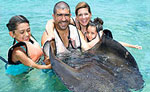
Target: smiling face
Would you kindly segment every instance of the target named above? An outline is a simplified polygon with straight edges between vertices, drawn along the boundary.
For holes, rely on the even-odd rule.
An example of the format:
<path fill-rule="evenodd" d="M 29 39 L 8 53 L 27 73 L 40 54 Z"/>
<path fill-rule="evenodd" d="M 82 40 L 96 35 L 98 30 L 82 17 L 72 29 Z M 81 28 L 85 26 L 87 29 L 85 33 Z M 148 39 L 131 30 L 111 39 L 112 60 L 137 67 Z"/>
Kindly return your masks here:
<path fill-rule="evenodd" d="M 88 8 L 81 8 L 76 12 L 78 12 L 76 18 L 77 16 L 77 19 L 82 26 L 86 26 L 89 22 L 91 19 L 91 13 L 89 13 Z"/>
<path fill-rule="evenodd" d="M 94 40 L 92 39 L 96 38 L 97 34 L 96 27 L 94 26 L 89 26 L 87 30 L 86 36 L 89 41 Z"/>
<path fill-rule="evenodd" d="M 71 15 L 69 11 L 69 9 L 65 9 L 67 8 L 63 9 L 57 9 L 55 14 L 53 14 L 53 17 L 55 22 L 56 28 L 62 30 L 66 30 L 68 26 L 70 21 L 70 17 Z"/>
<path fill-rule="evenodd" d="M 30 28 L 28 23 L 20 23 L 19 25 L 18 23 L 16 30 L 10 32 L 13 32 L 11 33 L 13 38 L 15 38 L 18 42 L 23 41 L 29 41 L 29 40 L 31 36 Z"/>

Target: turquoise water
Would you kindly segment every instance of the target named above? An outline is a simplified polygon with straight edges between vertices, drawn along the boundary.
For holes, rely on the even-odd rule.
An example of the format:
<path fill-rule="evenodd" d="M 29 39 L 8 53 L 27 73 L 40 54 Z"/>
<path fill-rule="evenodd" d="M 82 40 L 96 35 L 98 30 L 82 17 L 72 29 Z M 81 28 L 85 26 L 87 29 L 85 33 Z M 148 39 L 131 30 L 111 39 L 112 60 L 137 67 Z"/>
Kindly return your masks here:
<path fill-rule="evenodd" d="M 91 7 L 93 17 L 91 18 L 100 17 L 104 20 L 104 28 L 107 28 L 111 30 L 114 37 L 117 41 L 121 41 L 133 44 L 137 44 L 142 46 L 144 48 L 141 50 L 139 50 L 131 48 L 127 48 L 135 58 L 145 81 L 145 86 L 142 91 L 143 92 L 149 92 L 150 88 L 150 53 L 150 48 L 149 44 L 150 40 L 150 4 L 149 0 L 82 0 L 87 2 Z M 8 29 L 7 31 L 6 25 L 11 17 L 15 15 L 20 15 L 20 14 L 25 16 L 29 19 L 30 23 L 31 30 L 33 34 L 40 44 L 40 40 L 43 32 L 45 28 L 46 21 L 51 18 L 52 18 L 53 7 L 55 3 L 59 1 L 60 0 L 0 0 L 0 55 L 7 59 L 7 52 L 8 48 L 12 45 L 12 39 L 8 34 Z M 41 70 L 35 69 L 30 72 L 30 73 L 17 76 L 14 77 L 6 75 L 5 72 L 4 63 L 0 61 L 0 92 L 55 92 L 53 91 L 58 92 L 68 91 L 54 74 L 51 75 L 47 73 L 43 73 Z M 66 0 L 66 2 L 70 5 L 72 13 L 72 16 L 75 16 L 74 9 L 75 11 L 75 7 L 79 1 L 77 0 Z"/>

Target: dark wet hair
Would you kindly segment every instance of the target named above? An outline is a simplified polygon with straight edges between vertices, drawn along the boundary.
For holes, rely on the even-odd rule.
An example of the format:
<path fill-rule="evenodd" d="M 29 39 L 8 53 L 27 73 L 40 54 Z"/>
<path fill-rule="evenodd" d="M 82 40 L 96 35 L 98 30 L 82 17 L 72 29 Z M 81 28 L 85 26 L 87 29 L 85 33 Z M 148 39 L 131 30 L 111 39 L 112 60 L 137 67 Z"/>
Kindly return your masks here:
<path fill-rule="evenodd" d="M 103 25 L 104 23 L 102 19 L 97 17 L 97 18 L 94 19 L 95 25 L 96 23 L 97 32 L 100 32 L 98 31 L 103 30 Z"/>
<path fill-rule="evenodd" d="M 71 13 L 69 5 L 65 2 L 63 1 L 59 1 L 61 2 L 57 2 L 54 7 L 53 12 L 55 14 L 56 14 L 56 10 L 59 9 L 68 9 L 69 11 L 69 13 Z"/>
<path fill-rule="evenodd" d="M 78 10 L 82 8 L 88 8 L 88 11 L 91 15 L 91 10 L 89 5 L 85 2 L 81 2 L 77 4 L 75 11 L 76 17 L 78 14 Z"/>
<path fill-rule="evenodd" d="M 29 25 L 29 21 L 26 19 L 28 18 L 26 18 L 22 15 L 18 15 L 14 16 L 10 19 L 8 24 L 5 26 L 7 26 L 9 31 L 13 31 L 17 29 L 17 26 L 21 23 L 28 23 Z"/>
<path fill-rule="evenodd" d="M 96 31 L 99 32 L 101 30 L 103 30 L 103 23 L 104 23 L 102 19 L 97 17 L 97 18 L 94 19 L 94 21 L 90 21 L 87 26 L 87 28 L 90 26 L 95 26 L 96 27 Z"/>
<path fill-rule="evenodd" d="M 102 25 L 104 24 L 103 20 L 100 18 L 98 17 L 93 20 L 95 21 L 93 22 L 98 23 Z"/>

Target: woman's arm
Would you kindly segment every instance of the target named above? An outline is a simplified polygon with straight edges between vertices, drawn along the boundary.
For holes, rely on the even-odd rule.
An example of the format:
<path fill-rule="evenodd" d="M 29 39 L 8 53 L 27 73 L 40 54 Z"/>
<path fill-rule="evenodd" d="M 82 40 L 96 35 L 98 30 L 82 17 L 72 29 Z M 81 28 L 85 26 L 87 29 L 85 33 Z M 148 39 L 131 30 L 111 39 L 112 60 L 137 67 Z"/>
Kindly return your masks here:
<path fill-rule="evenodd" d="M 134 45 L 122 42 L 118 42 L 122 45 L 128 47 L 139 49 L 142 49 L 142 46 Z"/>
<path fill-rule="evenodd" d="M 48 34 L 46 32 L 43 32 L 43 34 L 41 38 L 41 45 L 42 47 L 47 40 L 48 36 Z"/>
<path fill-rule="evenodd" d="M 79 24 L 79 23 L 75 17 L 71 18 L 70 19 L 70 24 L 74 25 L 80 30 L 81 30 Z"/>
<path fill-rule="evenodd" d="M 15 54 L 14 58 L 15 57 L 17 61 L 19 61 L 23 64 L 27 66 L 39 69 L 51 69 L 51 67 L 52 69 L 51 64 L 47 65 L 41 65 L 37 64 L 33 61 L 22 51 L 18 49 L 14 51 L 13 54 L 14 56 Z"/>
<path fill-rule="evenodd" d="M 47 22 L 46 27 L 45 33 L 46 31 L 48 35 L 47 38 L 48 40 L 54 38 L 55 37 L 54 32 L 54 21 L 55 20 L 51 19 Z"/>

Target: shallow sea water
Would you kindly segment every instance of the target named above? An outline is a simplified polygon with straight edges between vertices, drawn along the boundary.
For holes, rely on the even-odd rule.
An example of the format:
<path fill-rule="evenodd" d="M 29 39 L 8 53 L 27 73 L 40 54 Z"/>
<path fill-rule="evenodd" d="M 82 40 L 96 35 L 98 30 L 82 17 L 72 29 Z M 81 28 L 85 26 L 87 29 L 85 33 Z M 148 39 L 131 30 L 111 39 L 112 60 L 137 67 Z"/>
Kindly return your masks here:
<path fill-rule="evenodd" d="M 135 58 L 145 81 L 145 85 L 142 91 L 143 92 L 149 92 L 150 88 L 150 48 L 149 44 L 150 40 L 150 4 L 149 0 L 83 0 L 81 1 L 85 1 L 91 6 L 92 14 L 92 18 L 99 17 L 103 19 L 104 21 L 104 28 L 110 29 L 112 32 L 113 36 L 115 40 L 129 43 L 137 45 L 140 45 L 144 48 L 141 50 L 139 50 L 131 48 L 127 48 Z M 6 25 L 11 17 L 15 15 L 23 15 L 28 18 L 29 22 L 30 20 L 30 25 L 32 33 L 38 41 L 40 44 L 41 36 L 45 29 L 45 27 L 47 20 L 51 19 L 52 17 L 53 8 L 56 2 L 60 1 L 58 0 L 4 0 L 0 0 L 0 55 L 7 59 L 7 52 L 8 48 L 12 45 L 13 40 L 8 34 L 8 30 L 6 27 Z M 54 74 L 48 73 L 44 73 L 40 70 L 36 69 L 33 70 L 27 74 L 23 74 L 18 76 L 10 76 L 5 74 L 4 62 L 0 61 L 0 92 L 61 92 L 68 91 L 65 86 L 61 83 L 58 77 Z M 77 0 L 72 1 L 68 0 L 64 0 L 70 5 L 72 16 L 74 17 L 75 15 L 74 10 L 75 12 L 75 7 L 79 1 Z"/>

